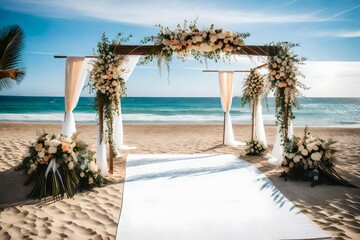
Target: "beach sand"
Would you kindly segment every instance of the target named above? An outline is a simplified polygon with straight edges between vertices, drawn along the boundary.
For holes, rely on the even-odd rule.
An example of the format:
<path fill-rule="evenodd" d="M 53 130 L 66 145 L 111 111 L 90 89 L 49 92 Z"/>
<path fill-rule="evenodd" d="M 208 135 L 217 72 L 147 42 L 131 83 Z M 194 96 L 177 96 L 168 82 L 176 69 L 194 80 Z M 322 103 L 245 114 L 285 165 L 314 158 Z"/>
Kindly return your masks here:
<path fill-rule="evenodd" d="M 138 147 L 134 150 L 122 152 L 122 157 L 115 160 L 114 174 L 110 177 L 111 183 L 102 188 L 98 188 L 91 192 L 84 192 L 76 194 L 74 199 L 66 199 L 56 202 L 43 202 L 25 199 L 31 188 L 22 186 L 27 178 L 20 172 L 13 171 L 14 167 L 21 162 L 23 154 L 29 143 L 36 138 L 36 131 L 44 129 L 48 132 L 60 133 L 61 123 L 0 123 L 0 239 L 114 239 L 120 212 L 125 168 L 126 154 L 131 153 L 147 154 L 176 153 L 216 153 L 233 154 L 253 164 L 263 172 L 280 190 L 285 196 L 291 200 L 312 220 L 322 229 L 332 234 L 333 239 L 360 239 L 360 189 L 356 189 L 339 186 L 322 185 L 311 188 L 309 182 L 297 182 L 285 181 L 279 177 L 280 169 L 268 164 L 266 158 L 244 156 L 244 147 L 235 148 L 221 145 L 222 139 L 222 124 L 189 124 L 185 125 L 173 124 L 128 124 L 124 126 L 125 138 L 125 145 Z M 336 167 L 338 173 L 355 185 L 360 186 L 360 128 L 314 128 L 309 129 L 315 134 L 325 139 L 332 138 L 339 141 L 335 144 L 338 150 L 336 154 L 338 160 Z M 79 133 L 79 139 L 85 140 L 92 149 L 96 148 L 97 129 L 95 124 L 79 124 L 77 128 Z M 234 131 L 236 140 L 244 141 L 250 139 L 250 126 L 234 125 Z M 266 126 L 266 132 L 269 145 L 272 146 L 276 130 L 276 126 Z M 278 229 L 286 228 L 286 222 L 270 223 Z M 295 135 L 301 136 L 304 128 L 295 128 Z"/>

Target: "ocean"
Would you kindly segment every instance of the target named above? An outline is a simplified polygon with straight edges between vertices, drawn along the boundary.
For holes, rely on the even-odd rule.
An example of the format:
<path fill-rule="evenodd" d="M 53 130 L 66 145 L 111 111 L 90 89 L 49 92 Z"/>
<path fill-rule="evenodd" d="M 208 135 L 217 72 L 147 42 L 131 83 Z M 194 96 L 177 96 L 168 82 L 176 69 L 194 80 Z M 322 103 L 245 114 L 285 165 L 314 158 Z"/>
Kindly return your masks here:
<path fill-rule="evenodd" d="M 127 97 L 122 99 L 122 107 L 123 119 L 125 123 L 222 123 L 223 119 L 223 114 L 221 106 L 220 98 L 216 97 L 202 98 L 204 97 L 186 97 L 182 98 L 174 97 Z M 296 118 L 294 121 L 294 126 L 329 126 L 360 127 L 360 98 L 299 98 L 300 108 L 294 110 Z M 63 121 L 64 115 L 64 97 L 32 97 L 10 96 L 0 96 L 0 122 L 59 122 Z M 89 123 L 96 122 L 96 113 L 93 107 L 94 97 L 81 97 L 77 106 L 74 112 L 76 121 Z M 251 124 L 251 110 L 249 105 L 241 106 L 240 98 L 234 98 L 232 103 L 231 116 L 234 124 Z M 263 115 L 265 124 L 275 124 L 274 107 L 274 98 L 268 98 L 267 103 L 263 101 Z"/>

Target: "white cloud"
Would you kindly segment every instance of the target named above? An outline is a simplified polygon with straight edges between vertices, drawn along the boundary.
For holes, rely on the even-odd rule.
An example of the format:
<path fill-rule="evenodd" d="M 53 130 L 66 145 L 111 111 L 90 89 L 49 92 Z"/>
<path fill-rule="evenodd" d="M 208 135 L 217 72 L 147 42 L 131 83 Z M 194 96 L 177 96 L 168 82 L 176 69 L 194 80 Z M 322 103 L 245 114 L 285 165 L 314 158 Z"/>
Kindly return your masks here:
<path fill-rule="evenodd" d="M 314 34 L 317 36 L 327 36 L 332 37 L 349 38 L 359 38 L 360 36 L 360 30 L 353 30 L 351 31 L 329 31 L 321 32 Z"/>
<path fill-rule="evenodd" d="M 55 55 L 55 53 L 49 52 L 39 52 L 33 51 L 31 52 L 26 52 L 24 53 L 30 54 L 45 55 Z"/>
<path fill-rule="evenodd" d="M 304 73 L 305 77 L 302 81 L 304 84 L 312 88 L 308 91 L 304 92 L 306 96 L 336 97 L 360 97 L 360 62 L 353 62 L 331 61 L 309 61 L 305 63 L 305 65 L 301 66 L 301 71 Z"/>
<path fill-rule="evenodd" d="M 213 23 L 215 19 L 217 24 L 240 24 L 263 23 L 294 23 L 311 22 L 332 21 L 337 17 L 355 9 L 359 6 L 334 14 L 329 17 L 321 17 L 316 13 L 287 14 L 283 12 L 278 12 L 273 9 L 256 10 L 252 9 L 237 9 L 226 7 L 226 4 L 219 5 L 214 2 L 192 1 L 188 0 L 184 1 L 177 0 L 173 1 L 165 1 L 161 0 L 147 1 L 135 0 L 127 2 L 114 0 L 79 0 L 75 1 L 71 0 L 64 0 L 60 1 L 54 0 L 21 0 L 17 1 L 9 1 L 1 7 L 31 14 L 55 18 L 78 18 L 87 17 L 116 22 L 127 23 L 142 25 L 152 25 L 166 22 L 168 26 L 173 26 L 185 19 L 194 19 L 199 18 L 203 24 L 208 24 Z M 287 4 L 290 5 L 297 1 L 294 1 Z"/>

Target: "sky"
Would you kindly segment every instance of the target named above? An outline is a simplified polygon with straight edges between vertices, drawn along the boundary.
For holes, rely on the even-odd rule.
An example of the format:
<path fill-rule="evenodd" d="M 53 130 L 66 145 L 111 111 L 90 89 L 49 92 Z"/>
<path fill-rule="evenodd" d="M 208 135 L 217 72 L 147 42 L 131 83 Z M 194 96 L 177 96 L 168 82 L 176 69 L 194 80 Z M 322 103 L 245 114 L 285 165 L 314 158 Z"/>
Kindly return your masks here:
<path fill-rule="evenodd" d="M 249 45 L 264 45 L 272 42 L 287 41 L 300 44 L 295 53 L 308 59 L 301 69 L 305 76 L 301 81 L 311 88 L 303 94 L 310 97 L 360 97 L 360 0 L 255 0 L 251 1 L 239 0 L 171 0 L 155 0 L 151 1 L 141 0 L 124 1 L 116 0 L 0 0 L 0 28 L 14 24 L 20 25 L 25 33 L 25 48 L 23 52 L 23 62 L 26 69 L 26 77 L 20 85 L 8 90 L 1 91 L 0 95 L 43 96 L 63 96 L 65 81 L 65 59 L 54 59 L 53 55 L 63 55 L 74 56 L 93 55 L 97 43 L 104 32 L 111 38 L 120 32 L 126 35 L 133 34 L 129 44 L 139 44 L 144 37 L 157 34 L 159 29 L 155 25 L 159 24 L 173 28 L 178 24 L 198 18 L 198 27 L 208 28 L 213 23 L 217 28 L 244 33 L 248 32 L 252 35 L 244 41 Z M 156 63 L 137 66 L 127 83 L 127 96 L 171 97 L 190 96 L 219 96 L 218 77 L 217 73 L 203 73 L 206 66 L 193 59 L 184 62 L 174 57 L 168 81 L 166 68 L 160 77 Z M 209 62 L 208 69 L 225 70 L 245 70 L 261 64 L 261 59 L 242 57 L 229 63 Z M 240 96 L 242 83 L 246 77 L 246 73 L 236 73 L 234 79 L 234 96 Z M 81 96 L 89 96 L 89 89 L 84 89 Z"/>

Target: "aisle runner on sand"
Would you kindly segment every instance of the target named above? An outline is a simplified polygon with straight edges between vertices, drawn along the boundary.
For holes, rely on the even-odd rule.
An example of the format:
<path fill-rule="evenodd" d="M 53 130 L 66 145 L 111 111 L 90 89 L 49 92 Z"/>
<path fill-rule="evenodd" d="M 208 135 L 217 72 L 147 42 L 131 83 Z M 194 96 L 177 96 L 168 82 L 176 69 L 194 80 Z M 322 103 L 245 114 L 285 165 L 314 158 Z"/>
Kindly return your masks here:
<path fill-rule="evenodd" d="M 232 155 L 128 155 L 127 162 L 122 210 L 117 231 L 117 240 L 137 240 L 141 239 L 152 240 L 181 240 L 199 240 L 225 239 L 229 240 L 248 239 L 303 239 L 326 238 L 332 237 L 319 228 L 295 207 L 293 203 L 283 196 L 270 180 L 251 164 Z"/>

